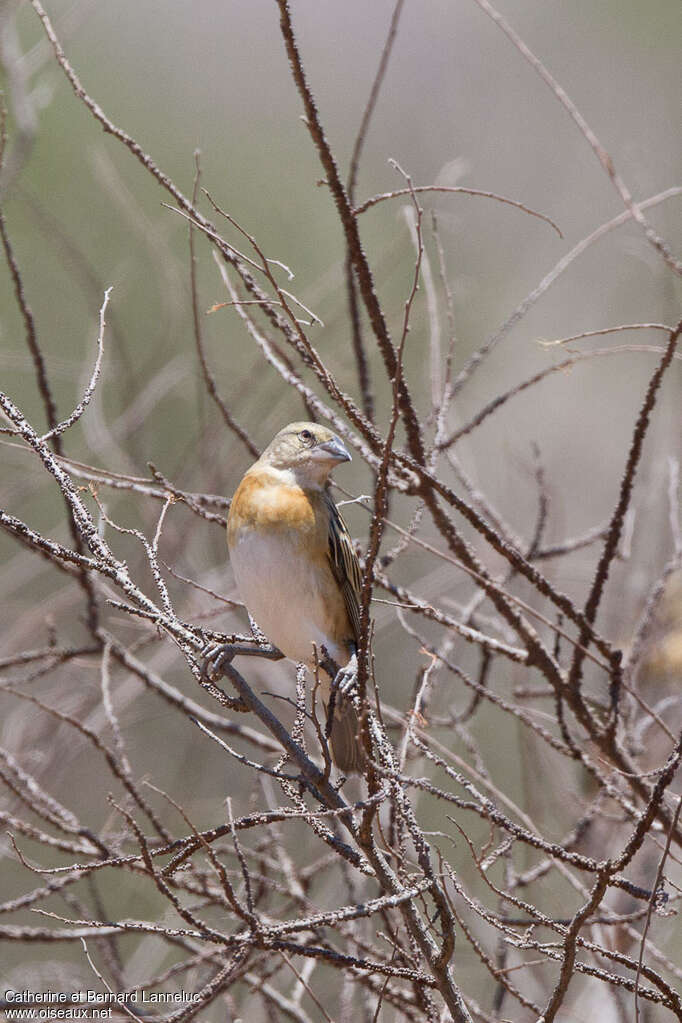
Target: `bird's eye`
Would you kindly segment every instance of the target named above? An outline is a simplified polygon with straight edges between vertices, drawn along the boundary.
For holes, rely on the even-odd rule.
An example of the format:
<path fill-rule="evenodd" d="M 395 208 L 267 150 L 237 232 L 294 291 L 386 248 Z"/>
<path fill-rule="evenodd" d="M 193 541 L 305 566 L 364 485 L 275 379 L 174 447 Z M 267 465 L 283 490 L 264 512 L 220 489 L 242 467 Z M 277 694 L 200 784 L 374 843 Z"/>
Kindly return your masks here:
<path fill-rule="evenodd" d="M 304 429 L 299 433 L 299 437 L 307 446 L 311 445 L 314 439 L 312 432 L 308 429 Z"/>

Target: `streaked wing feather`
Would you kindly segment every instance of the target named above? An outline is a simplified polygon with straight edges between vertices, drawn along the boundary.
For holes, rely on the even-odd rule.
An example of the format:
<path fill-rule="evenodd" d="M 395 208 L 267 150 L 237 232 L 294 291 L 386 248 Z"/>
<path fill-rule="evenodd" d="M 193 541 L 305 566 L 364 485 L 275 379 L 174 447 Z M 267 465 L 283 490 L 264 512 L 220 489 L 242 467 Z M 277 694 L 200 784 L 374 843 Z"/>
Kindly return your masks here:
<path fill-rule="evenodd" d="M 362 582 L 359 562 L 348 529 L 331 497 L 325 493 L 325 499 L 329 509 L 329 547 L 328 554 L 333 574 L 341 589 L 349 619 L 353 628 L 355 640 L 359 641 L 360 631 L 360 602 Z"/>

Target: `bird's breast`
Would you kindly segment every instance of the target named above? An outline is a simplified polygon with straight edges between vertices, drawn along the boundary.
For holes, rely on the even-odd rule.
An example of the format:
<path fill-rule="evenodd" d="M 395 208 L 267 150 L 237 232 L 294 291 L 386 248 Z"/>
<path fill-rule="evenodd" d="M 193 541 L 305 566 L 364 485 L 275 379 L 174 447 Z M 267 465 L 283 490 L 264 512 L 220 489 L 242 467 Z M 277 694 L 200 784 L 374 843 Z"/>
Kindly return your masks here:
<path fill-rule="evenodd" d="M 328 559 L 327 523 L 300 488 L 254 486 L 246 476 L 235 495 L 228 520 L 228 543 L 235 579 L 241 598 L 267 637 L 290 659 L 313 664 L 313 642 L 320 648 L 322 643 L 341 665 L 349 658 L 345 639 L 351 635 L 342 595 L 332 574 Z"/>

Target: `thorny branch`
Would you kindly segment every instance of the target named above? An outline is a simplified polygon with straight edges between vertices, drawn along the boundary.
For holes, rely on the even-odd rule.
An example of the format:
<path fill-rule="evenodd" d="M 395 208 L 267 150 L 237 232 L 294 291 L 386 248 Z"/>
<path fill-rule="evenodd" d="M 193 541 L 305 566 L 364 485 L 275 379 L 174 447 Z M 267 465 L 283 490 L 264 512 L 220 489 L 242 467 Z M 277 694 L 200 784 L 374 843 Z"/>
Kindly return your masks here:
<path fill-rule="evenodd" d="M 641 479 L 656 480 L 649 436 L 668 396 L 681 330 L 643 315 L 641 321 L 565 335 L 554 346 L 625 330 L 656 330 L 662 342 L 575 352 L 555 362 L 548 345 L 536 349 L 547 362 L 484 399 L 466 389 L 493 351 L 565 271 L 605 234 L 634 219 L 666 268 L 680 271 L 669 244 L 656 234 L 643 212 L 682 194 L 679 186 L 637 203 L 574 102 L 488 0 L 476 0 L 546 83 L 590 144 L 626 208 L 565 253 L 494 334 L 468 356 L 460 353 L 445 249 L 436 229 L 428 236 L 422 205 L 445 192 L 490 198 L 556 225 L 529 205 L 483 189 L 415 184 L 393 159 L 406 187 L 358 200 L 360 157 L 401 25 L 403 2 L 397 0 L 344 181 L 287 0 L 278 0 L 282 43 L 343 239 L 355 393 L 344 389 L 343 355 L 311 341 L 315 309 L 280 283 L 290 272 L 233 213 L 203 191 L 227 237 L 199 211 L 199 155 L 191 200 L 85 90 L 39 0 L 31 0 L 57 62 L 77 98 L 170 197 L 188 226 L 191 323 L 200 379 L 234 445 L 234 465 L 268 439 L 240 420 L 218 384 L 203 327 L 200 268 L 210 246 L 230 299 L 221 304 L 266 377 L 334 427 L 360 454 L 364 495 L 348 501 L 369 518 L 366 540 L 357 543 L 363 571 L 356 702 L 366 756 L 362 778 L 335 777 L 315 704 L 317 687 L 291 666 L 225 664 L 220 686 L 199 670 L 206 640 L 263 645 L 257 634 L 244 634 L 244 611 L 223 569 L 185 557 L 190 525 L 208 546 L 224 527 L 229 499 L 183 485 L 151 464 L 148 476 L 67 457 L 64 442 L 85 433 L 107 382 L 104 291 L 94 367 L 69 416 L 59 419 L 50 367 L 27 296 L 36 285 L 17 260 L 5 211 L 0 211 L 0 236 L 47 429 L 34 423 L 24 398 L 0 392 L 5 447 L 43 487 L 46 508 L 65 507 L 70 537 L 25 502 L 0 510 L 0 526 L 24 566 L 60 587 L 54 616 L 28 615 L 0 658 L 0 695 L 8 722 L 30 706 L 32 727 L 49 730 L 51 754 L 36 754 L 8 728 L 0 748 L 0 784 L 9 801 L 0 814 L 20 887 L 0 904 L 0 939 L 10 951 L 31 944 L 71 944 L 109 995 L 125 983 L 130 997 L 113 1012 L 142 1019 L 129 992 L 192 982 L 196 998 L 153 1018 L 169 1023 L 241 1012 L 248 999 L 263 998 L 269 1015 L 310 1023 L 316 1011 L 324 1019 L 500 1020 L 512 999 L 526 1018 L 548 1023 L 575 1006 L 584 976 L 628 1018 L 625 997 L 663 1008 L 682 1021 L 681 966 L 656 921 L 677 912 L 680 893 L 680 696 L 673 682 L 681 629 L 674 586 L 680 570 L 679 465 L 671 448 L 658 507 L 640 500 Z M 605 356 L 659 358 L 624 449 L 625 467 L 609 514 L 562 534 L 553 519 L 562 496 L 538 447 L 527 475 L 535 504 L 524 532 L 511 501 L 494 499 L 469 475 L 461 446 L 487 457 L 484 436 L 512 408 L 570 371 L 594 371 Z M 414 252 L 399 318 L 379 298 L 374 265 L 360 235 L 361 214 L 406 199 Z M 156 708 L 152 761 L 145 760 L 131 709 L 138 699 Z M 621 581 L 648 580 L 639 611 L 623 600 L 618 629 L 613 626 L 615 571 Z M 78 755 L 104 812 L 60 783 Z M 157 950 L 142 981 L 127 983 L 140 940 Z M 197 801 L 177 778 L 174 745 L 192 751 L 185 766 Z M 430 334 L 427 387 L 414 369 L 424 330 Z M 441 296 L 430 273 L 430 241 L 439 253 Z M 441 355 L 439 318 L 444 308 L 450 332 L 448 351 Z M 78 675 L 93 682 L 89 690 L 67 686 Z M 452 401 L 472 394 L 465 417 Z M 385 551 L 386 532 L 398 531 L 399 543 Z M 409 556 L 419 555 L 421 575 L 408 570 Z M 577 564 L 588 594 L 574 586 Z M 390 659 L 387 629 L 400 656 Z M 543 800 L 560 804 L 548 817 Z"/>

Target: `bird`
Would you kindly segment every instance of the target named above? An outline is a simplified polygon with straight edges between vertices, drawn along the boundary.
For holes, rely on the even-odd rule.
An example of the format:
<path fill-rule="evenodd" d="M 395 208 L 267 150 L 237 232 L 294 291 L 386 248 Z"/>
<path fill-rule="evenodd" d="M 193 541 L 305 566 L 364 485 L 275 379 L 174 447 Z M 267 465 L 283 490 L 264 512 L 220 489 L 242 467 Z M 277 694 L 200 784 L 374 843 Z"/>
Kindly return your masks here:
<path fill-rule="evenodd" d="M 335 682 L 330 669 L 320 674 L 323 701 L 327 712 L 334 682 L 334 704 L 330 735 L 331 758 L 342 773 L 360 773 L 364 757 L 359 731 L 359 720 L 350 695 L 357 671 L 357 651 L 360 635 L 361 570 L 351 536 L 329 492 L 329 475 L 336 466 L 352 460 L 342 440 L 326 426 L 311 422 L 294 422 L 281 429 L 242 479 L 231 501 L 227 524 L 227 544 L 238 592 L 250 615 L 272 645 L 268 656 L 282 656 L 315 670 L 315 648 L 321 664 L 329 656 L 341 670 Z"/>

